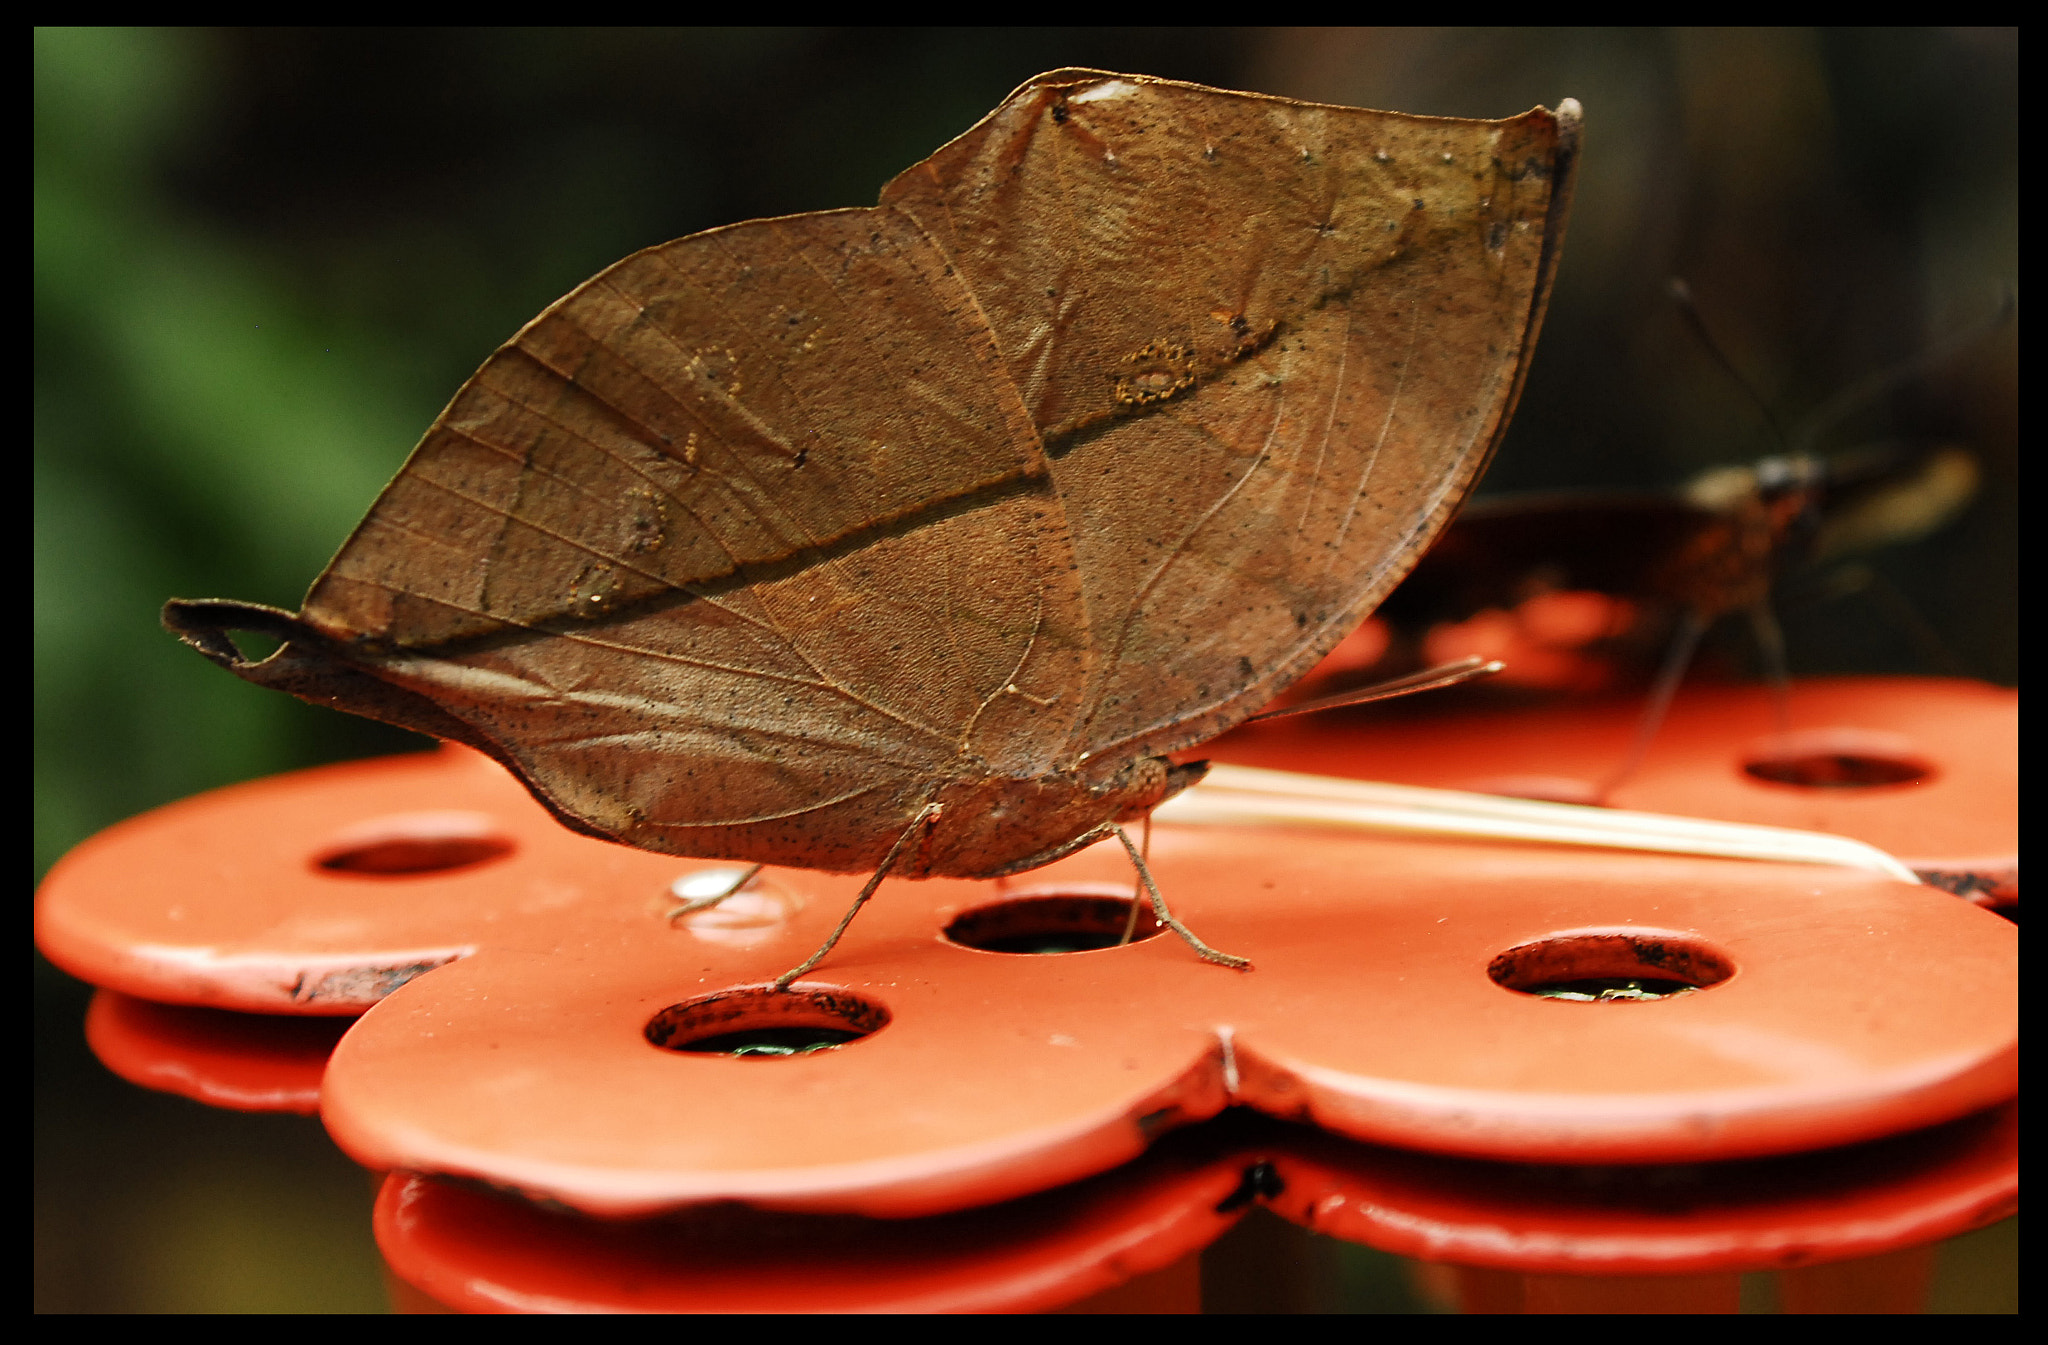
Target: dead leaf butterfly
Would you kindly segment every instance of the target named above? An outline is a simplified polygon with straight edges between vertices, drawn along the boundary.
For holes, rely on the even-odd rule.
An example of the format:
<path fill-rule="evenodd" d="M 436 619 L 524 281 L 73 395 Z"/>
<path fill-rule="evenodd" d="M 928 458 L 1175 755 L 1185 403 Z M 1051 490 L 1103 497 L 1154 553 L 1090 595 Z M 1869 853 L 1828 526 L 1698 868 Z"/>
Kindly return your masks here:
<path fill-rule="evenodd" d="M 1166 756 L 1244 721 L 1365 618 L 1458 508 L 1498 442 L 1525 377 L 1561 242 L 1577 141 L 1577 105 L 1496 121 L 1429 118 L 1305 103 L 1138 76 L 1066 69 L 1030 80 L 972 129 L 887 184 L 878 206 L 739 223 L 647 249 L 605 270 L 533 319 L 462 387 L 294 613 L 226 601 L 172 601 L 164 621 L 190 645 L 251 682 L 486 750 L 575 830 L 664 853 L 901 876 L 993 877 L 1042 865 L 1141 815 L 1201 775 Z M 234 629 L 284 640 L 268 659 L 244 659 Z"/>

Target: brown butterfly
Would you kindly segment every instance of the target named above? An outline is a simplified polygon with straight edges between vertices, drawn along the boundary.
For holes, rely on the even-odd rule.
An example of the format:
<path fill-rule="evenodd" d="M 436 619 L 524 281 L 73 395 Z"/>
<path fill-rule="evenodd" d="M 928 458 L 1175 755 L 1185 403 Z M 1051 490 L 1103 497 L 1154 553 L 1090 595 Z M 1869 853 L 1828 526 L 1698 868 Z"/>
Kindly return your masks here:
<path fill-rule="evenodd" d="M 1765 612 L 1775 582 L 1790 569 L 1833 564 L 1863 551 L 1918 538 L 1951 521 L 1976 490 L 1977 468 L 1971 454 L 1957 446 L 1877 445 L 1827 456 L 1785 455 L 1708 471 L 1672 491 L 1580 491 L 1497 497 L 1471 503 L 1378 611 L 1412 665 L 1430 661 L 1431 633 L 1487 613 L 1514 612 L 1564 593 L 1615 597 L 1624 629 L 1608 630 L 1614 658 L 1633 652 L 1655 662 L 1670 639 L 1670 619 L 1703 626 L 1729 614 Z M 1375 676 L 1401 663 L 1389 656 Z"/>
<path fill-rule="evenodd" d="M 887 185 L 879 206 L 740 223 L 645 250 L 611 267 L 536 317 L 463 386 L 294 614 L 243 603 L 171 601 L 165 625 L 245 680 L 488 751 L 572 829 L 658 852 L 850 871 L 881 875 L 992 877 L 1036 867 L 1111 833 L 1201 776 L 1166 757 L 1251 716 L 1364 618 L 1455 512 L 1500 439 L 1525 375 L 1560 246 L 1577 142 L 1577 104 L 1490 123 L 1316 105 L 1137 76 L 1068 69 L 1031 79 L 978 125 Z M 244 659 L 228 632 L 260 631 L 285 641 L 268 659 Z"/>

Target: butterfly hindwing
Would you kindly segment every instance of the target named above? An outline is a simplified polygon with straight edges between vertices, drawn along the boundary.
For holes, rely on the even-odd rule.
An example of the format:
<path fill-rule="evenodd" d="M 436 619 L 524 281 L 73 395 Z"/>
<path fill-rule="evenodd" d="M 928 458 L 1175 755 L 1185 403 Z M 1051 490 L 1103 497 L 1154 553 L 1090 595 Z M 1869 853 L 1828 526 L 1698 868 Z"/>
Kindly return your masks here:
<path fill-rule="evenodd" d="M 951 254 L 990 321 L 1004 361 L 1044 443 L 1074 540 L 1099 661 L 1073 751 L 1118 756 L 1170 750 L 1211 736 L 1250 714 L 1330 648 L 1393 586 L 1462 500 L 1504 427 L 1534 336 L 1562 218 L 1572 128 L 1543 110 L 1501 123 L 1455 121 L 1308 104 L 1094 72 L 1062 71 L 1033 80 L 977 127 L 892 183 L 882 199 L 914 214 Z"/>

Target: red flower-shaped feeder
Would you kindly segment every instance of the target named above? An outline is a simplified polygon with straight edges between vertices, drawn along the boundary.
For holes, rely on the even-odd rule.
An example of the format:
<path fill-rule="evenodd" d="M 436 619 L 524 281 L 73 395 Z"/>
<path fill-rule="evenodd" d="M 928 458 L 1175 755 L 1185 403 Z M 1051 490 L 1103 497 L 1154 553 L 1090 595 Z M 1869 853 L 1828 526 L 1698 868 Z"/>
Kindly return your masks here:
<path fill-rule="evenodd" d="M 1212 942 L 1258 964 L 1247 976 L 1198 963 L 1172 938 L 1044 956 L 1008 950 L 1099 944 L 1123 929 L 1131 881 L 1124 859 L 1099 847 L 1011 884 L 890 883 L 829 960 L 785 995 L 764 985 L 820 940 L 861 879 L 772 870 L 725 906 L 667 924 L 677 894 L 723 869 L 594 843 L 561 830 L 491 763 L 453 749 L 278 778 L 194 799 L 109 830 L 54 869 L 39 905 L 39 939 L 58 965 L 134 997 L 282 1013 L 369 1013 L 342 1038 L 325 1075 L 323 1112 L 342 1147 L 371 1167 L 464 1178 L 604 1217 L 644 1216 L 730 1201 L 812 1215 L 942 1216 L 1037 1196 L 1128 1164 L 1161 1134 L 1239 1104 L 1379 1144 L 1482 1160 L 1609 1165 L 1731 1162 L 1879 1140 L 1983 1112 L 2015 1092 L 2016 930 L 1929 888 L 1818 867 L 1303 833 L 1157 829 L 1152 864 L 1178 913 Z M 140 1078 L 146 1043 L 185 1029 L 111 998 L 95 1008 L 95 1046 Z M 467 1198 L 396 1177 L 379 1214 L 388 1251 Z M 1895 1219 L 1920 1243 L 1998 1215 L 2003 1197 L 1974 1169 L 1968 1215 Z M 1657 1003 L 1590 1003 L 1542 997 L 1581 982 L 1634 977 Z M 1442 1258 L 1540 1275 L 1546 1262 L 1445 1243 Z M 1170 1200 L 1182 1230 L 1225 1226 L 1187 1214 L 1213 1195 L 1214 1173 Z M 1189 1246 L 1108 1235 L 1110 1245 L 1151 1247 L 1118 1273 L 1164 1266 Z M 454 1299 L 473 1306 L 582 1299 L 514 1290 Z M 1807 1260 L 1873 1255 L 1885 1247 L 1819 1238 Z M 1926 799 L 1973 768 L 1934 752 Z M 832 1048 L 771 1059 L 732 1057 L 732 1047 L 786 1050 L 795 1039 Z M 1642 1263 L 1573 1261 L 1580 1275 L 1648 1274 Z M 1720 1268 L 1786 1264 L 1753 1246 Z M 982 1305 L 1048 1303 L 1012 1292 Z"/>
<path fill-rule="evenodd" d="M 1638 1169 L 1485 1163 L 1368 1147 L 1292 1127 L 1223 1119 L 1171 1133 L 1139 1159 L 1103 1176 L 994 1207 L 929 1219 L 880 1221 L 711 1207 L 646 1224 L 581 1220 L 418 1176 L 390 1177 L 377 1210 L 377 1232 L 405 1306 L 483 1311 L 1027 1310 L 1071 1304 L 1088 1311 L 1193 1311 L 1200 1298 L 1193 1252 L 1207 1245 L 1256 1200 L 1312 1230 L 1450 1266 L 1454 1295 L 1472 1311 L 1734 1310 L 1740 1271 L 1774 1270 L 1788 1311 L 1911 1311 L 1924 1296 L 1936 1240 L 2002 1218 L 2017 1201 L 2017 1105 L 2011 1103 L 1948 1125 L 1845 1149 L 1745 1162 Z M 102 1056 L 130 1077 L 182 1083 L 226 1068 L 207 1096 L 243 1106 L 303 1096 L 305 1060 L 264 1026 L 327 1028 L 336 1020 L 288 1020 L 152 1005 L 103 990 L 89 1020 Z M 268 1064 L 276 1079 L 268 1092 L 248 1087 Z"/>
<path fill-rule="evenodd" d="M 378 1242 L 398 1280 L 419 1290 L 426 1302 L 463 1311 L 1010 1312 L 1049 1310 L 1187 1312 L 1199 1309 L 1198 1255 L 1253 1205 L 1257 1195 L 1244 1191 L 1243 1162 L 1224 1137 L 1195 1128 L 1167 1136 L 1139 1159 L 1095 1178 L 1001 1204 L 919 1219 L 895 1220 L 773 1212 L 722 1204 L 659 1220 L 627 1223 L 562 1217 L 526 1204 L 408 1174 L 387 1178 L 375 1211 Z"/>
<path fill-rule="evenodd" d="M 1788 1312 L 1914 1311 L 1924 1298 L 1936 1241 L 2012 1213 L 2017 1195 L 2017 1103 L 1947 1125 L 1847 1149 L 1745 1162 L 1643 1169 L 1481 1163 L 1359 1145 L 1295 1127 L 1226 1118 L 1169 1135 L 1140 1159 L 1096 1178 L 996 1206 L 917 1220 L 882 1221 L 718 1208 L 645 1223 L 575 1219 L 418 1176 L 390 1177 L 377 1205 L 377 1239 L 397 1274 L 433 1302 L 465 1310 L 684 1311 L 1022 1311 L 1082 1302 L 1090 1310 L 1191 1311 L 1196 1300 L 1193 1257 L 1257 1201 L 1305 1228 L 1454 1268 L 1451 1288 L 1467 1311 L 1736 1311 L 1741 1272 L 1775 1270 Z"/>

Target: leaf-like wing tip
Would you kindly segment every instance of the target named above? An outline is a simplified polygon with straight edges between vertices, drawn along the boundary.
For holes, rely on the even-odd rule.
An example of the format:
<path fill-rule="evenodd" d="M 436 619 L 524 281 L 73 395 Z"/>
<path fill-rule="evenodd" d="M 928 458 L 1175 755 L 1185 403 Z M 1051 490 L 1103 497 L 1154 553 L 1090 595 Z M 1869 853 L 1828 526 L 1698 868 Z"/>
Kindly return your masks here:
<path fill-rule="evenodd" d="M 295 614 L 265 605 L 226 600 L 196 600 L 170 599 L 163 607 L 160 619 L 164 628 L 208 659 L 232 671 L 250 666 L 228 632 L 247 629 L 285 642 L 305 636 L 305 628 Z"/>

